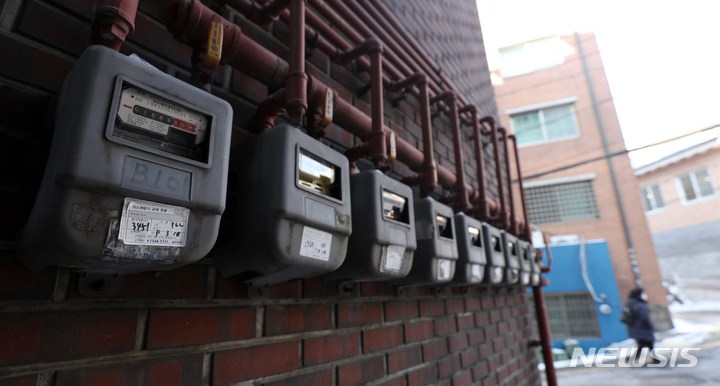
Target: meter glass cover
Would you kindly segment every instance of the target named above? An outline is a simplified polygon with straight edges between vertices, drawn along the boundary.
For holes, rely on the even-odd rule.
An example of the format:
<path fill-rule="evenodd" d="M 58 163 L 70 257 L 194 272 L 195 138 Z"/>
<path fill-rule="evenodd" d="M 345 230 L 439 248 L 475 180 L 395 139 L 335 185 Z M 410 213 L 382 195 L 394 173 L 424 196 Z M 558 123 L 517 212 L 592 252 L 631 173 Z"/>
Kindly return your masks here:
<path fill-rule="evenodd" d="M 199 113 L 184 106 L 125 82 L 122 82 L 113 131 L 111 135 L 149 148 L 184 157 L 191 160 L 208 163 L 209 157 L 209 140 L 211 118 L 207 115 Z"/>
<path fill-rule="evenodd" d="M 310 154 L 302 149 L 300 149 L 298 159 L 298 185 L 306 189 L 332 197 L 337 199 L 341 199 L 341 193 L 339 184 L 335 182 L 339 176 L 339 168 Z"/>
<path fill-rule="evenodd" d="M 451 223 L 449 218 L 438 214 L 436 214 L 436 222 L 437 226 L 438 234 L 441 237 L 452 239 L 453 235 Z"/>
<path fill-rule="evenodd" d="M 384 218 L 385 218 L 409 224 L 409 218 L 407 208 L 407 198 L 404 197 L 383 189 L 382 194 L 382 209 Z"/>
<path fill-rule="evenodd" d="M 467 230 L 470 237 L 470 242 L 472 245 L 481 246 L 481 244 L 480 229 L 473 227 L 468 227 Z"/>

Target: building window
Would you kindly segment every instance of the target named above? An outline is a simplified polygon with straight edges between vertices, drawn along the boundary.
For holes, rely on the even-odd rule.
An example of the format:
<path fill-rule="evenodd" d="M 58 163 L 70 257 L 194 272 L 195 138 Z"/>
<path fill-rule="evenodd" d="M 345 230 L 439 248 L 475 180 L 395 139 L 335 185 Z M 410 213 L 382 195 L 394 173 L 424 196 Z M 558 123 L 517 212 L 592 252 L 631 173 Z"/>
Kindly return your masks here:
<path fill-rule="evenodd" d="M 512 126 L 519 145 L 537 144 L 539 143 L 556 141 L 566 139 L 577 138 L 579 134 L 576 121 L 574 104 L 565 104 L 517 114 L 511 116 Z"/>
<path fill-rule="evenodd" d="M 714 196 L 714 188 L 709 174 L 707 168 L 703 168 L 677 178 L 677 183 L 681 198 L 683 202 L 692 202 L 697 200 L 709 198 Z"/>
<path fill-rule="evenodd" d="M 503 77 L 511 77 L 551 68 L 558 66 L 564 63 L 567 56 L 574 52 L 573 47 L 557 36 L 553 36 L 530 41 L 499 49 L 500 59 L 500 72 Z"/>
<path fill-rule="evenodd" d="M 600 336 L 595 304 L 591 296 L 586 293 L 546 293 L 545 297 L 551 334 L 553 338 L 579 338 L 598 337 Z"/>
<path fill-rule="evenodd" d="M 659 185 L 655 184 L 644 187 L 642 191 L 642 195 L 645 211 L 649 212 L 661 209 L 665 207 L 665 205 L 660 189 Z"/>
<path fill-rule="evenodd" d="M 530 223 L 541 224 L 595 219 L 599 218 L 597 206 L 591 181 L 574 182 L 526 188 L 526 198 L 527 210 Z"/>

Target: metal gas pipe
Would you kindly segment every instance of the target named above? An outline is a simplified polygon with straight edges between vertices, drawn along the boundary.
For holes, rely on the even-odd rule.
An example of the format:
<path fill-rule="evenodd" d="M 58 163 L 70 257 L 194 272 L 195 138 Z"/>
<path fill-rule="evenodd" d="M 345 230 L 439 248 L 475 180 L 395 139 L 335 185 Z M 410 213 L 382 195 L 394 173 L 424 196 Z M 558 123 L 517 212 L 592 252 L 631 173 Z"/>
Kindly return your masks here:
<path fill-rule="evenodd" d="M 480 131 L 480 124 L 478 118 L 478 110 L 476 106 L 472 105 L 467 105 L 459 110 L 460 113 L 469 113 L 470 119 L 463 122 L 472 126 L 474 142 L 474 149 L 476 161 L 476 177 L 478 181 L 477 197 L 475 201 L 475 207 L 469 210 L 470 214 L 478 217 L 483 221 L 489 219 L 492 212 L 497 211 L 497 204 L 493 201 L 489 200 L 486 195 L 485 168 L 482 135 Z"/>
<path fill-rule="evenodd" d="M 503 142 L 504 159 L 505 173 L 508 193 L 508 213 L 510 218 L 507 229 L 513 234 L 519 236 L 519 223 L 515 217 L 514 196 L 513 198 L 512 179 L 510 165 L 510 156 L 508 146 L 508 134 L 506 129 L 502 127 L 498 127 L 497 130 L 500 135 L 499 141 Z"/>
<path fill-rule="evenodd" d="M 411 76 L 400 81 L 392 83 L 388 88 L 391 91 L 403 91 L 416 86 L 418 93 L 418 97 L 421 110 L 421 121 L 423 148 L 423 159 L 419 174 L 413 177 L 404 178 L 403 182 L 409 185 L 416 185 L 420 186 L 421 196 L 425 197 L 431 194 L 438 184 L 438 170 L 434 154 L 434 148 L 432 130 L 432 124 L 428 80 L 426 74 L 422 73 L 416 73 Z"/>
<path fill-rule="evenodd" d="M 480 133 L 486 136 L 490 136 L 492 145 L 495 164 L 495 169 L 499 201 L 499 211 L 496 219 L 500 228 L 507 229 L 508 227 L 507 212 L 505 202 L 505 196 L 503 186 L 502 169 L 500 159 L 498 136 L 497 129 L 495 125 L 495 121 L 491 116 L 487 116 L 480 119 L 480 122 L 483 127 Z"/>
<path fill-rule="evenodd" d="M 118 51 L 128 35 L 133 32 L 134 26 L 139 0 L 98 0 L 95 16 L 92 22 L 91 29 L 90 44 L 99 44 Z"/>
<path fill-rule="evenodd" d="M 520 163 L 517 139 L 515 135 L 511 134 L 507 138 L 512 141 L 514 153 L 516 164 L 516 170 L 520 193 L 521 199 L 522 210 L 524 222 L 524 228 L 519 232 L 525 234 L 526 241 L 532 241 L 532 234 L 529 219 L 527 215 L 527 207 L 525 199 L 525 195 L 524 186 L 521 168 Z"/>
<path fill-rule="evenodd" d="M 370 71 L 371 79 L 371 126 L 372 134 L 366 142 L 347 151 L 346 155 L 353 165 L 357 159 L 368 155 L 377 169 L 387 169 L 389 165 L 388 161 L 395 158 L 394 147 L 395 136 L 392 131 L 388 137 L 393 145 L 387 147 L 386 134 L 383 128 L 384 109 L 383 66 L 383 45 L 378 39 L 370 38 L 351 50 L 345 51 L 332 58 L 336 63 L 344 65 L 364 55 L 370 55 L 371 67 Z M 388 147 L 392 151 L 388 157 Z"/>
<path fill-rule="evenodd" d="M 452 198 L 453 206 L 455 211 L 466 211 L 471 207 L 468 191 L 465 187 L 464 156 L 461 143 L 458 103 L 455 92 L 451 91 L 447 91 L 431 99 L 431 103 L 435 103 L 442 102 L 449 107 L 449 114 L 453 139 L 453 147 L 457 181 L 454 187 L 455 194 Z"/>

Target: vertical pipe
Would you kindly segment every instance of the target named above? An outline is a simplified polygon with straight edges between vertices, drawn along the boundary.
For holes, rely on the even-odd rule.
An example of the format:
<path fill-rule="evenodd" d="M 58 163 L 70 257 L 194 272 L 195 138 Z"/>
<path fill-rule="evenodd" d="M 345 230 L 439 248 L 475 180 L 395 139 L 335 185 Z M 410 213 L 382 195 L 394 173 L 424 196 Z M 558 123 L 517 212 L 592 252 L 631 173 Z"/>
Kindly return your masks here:
<path fill-rule="evenodd" d="M 134 26 L 139 0 L 98 0 L 96 13 L 93 19 L 91 29 L 90 44 L 100 44 L 112 49 L 118 51 L 128 35 L 133 32 Z"/>
<path fill-rule="evenodd" d="M 510 156 L 508 146 L 508 137 L 507 130 L 499 126 L 498 131 L 501 135 L 505 157 L 505 164 L 506 180 L 508 192 L 509 208 L 510 221 L 509 228 L 510 232 L 516 235 L 519 235 L 518 225 L 515 213 L 514 201 L 512 185 L 512 181 L 510 163 Z"/>
<path fill-rule="evenodd" d="M 307 109 L 307 75 L 305 72 L 305 0 L 291 0 L 290 7 L 291 16 L 289 42 L 289 71 L 287 77 L 287 94 L 286 107 L 292 123 L 297 126 L 302 125 L 304 115 Z"/>
<path fill-rule="evenodd" d="M 465 188 L 464 156 L 461 141 L 459 118 L 458 103 L 456 96 L 454 92 L 450 92 L 447 96 L 446 100 L 450 108 L 450 117 L 453 136 L 454 160 L 456 167 L 456 175 L 457 179 L 455 189 L 455 209 L 461 211 L 465 211 L 470 208 L 468 192 Z"/>
<path fill-rule="evenodd" d="M 425 196 L 429 195 L 438 183 L 438 169 L 434 154 L 433 131 L 430 105 L 429 86 L 427 77 L 423 77 L 419 84 L 419 88 L 421 111 L 421 120 L 423 144 L 423 172 L 430 176 L 431 181 L 425 184 L 423 195 Z"/>
<path fill-rule="evenodd" d="M 551 343 L 549 324 L 547 314 L 547 309 L 542 289 L 542 285 L 532 287 L 532 289 L 536 315 L 541 343 L 543 360 L 545 364 L 546 379 L 549 386 L 557 386 L 557 380 Z M 545 246 L 549 249 L 549 245 Z"/>
<path fill-rule="evenodd" d="M 532 235 L 530 227 L 530 221 L 527 214 L 527 208 L 525 195 L 523 178 L 521 168 L 518 148 L 517 139 L 515 135 L 508 135 L 508 139 L 512 140 L 516 165 L 517 176 L 519 187 L 521 199 L 521 203 L 523 215 L 523 219 L 525 220 L 525 236 L 527 241 L 532 241 Z"/>
<path fill-rule="evenodd" d="M 480 208 L 479 216 L 483 220 L 490 218 L 486 196 L 485 167 L 482 136 L 477 115 L 477 109 L 472 109 L 472 115 L 474 138 L 478 187 L 478 201 Z"/>
<path fill-rule="evenodd" d="M 508 227 L 507 220 L 507 211 L 505 201 L 505 196 L 503 186 L 502 170 L 499 151 L 498 134 L 494 119 L 490 117 L 486 117 L 481 120 L 482 124 L 487 124 L 489 127 L 488 131 L 491 137 L 491 142 L 493 147 L 496 177 L 500 208 L 499 209 L 500 225 L 503 229 Z"/>
<path fill-rule="evenodd" d="M 591 99 L 594 115 L 602 143 L 603 149 L 607 162 L 617 206 L 621 220 L 634 280 L 637 287 L 641 287 L 642 285 L 637 259 L 635 253 L 633 241 L 630 231 L 627 218 L 622 199 L 622 195 L 619 186 L 612 159 L 610 156 L 609 145 L 606 135 L 603 121 L 586 58 L 582 45 L 581 39 L 579 34 L 575 32 L 575 39 L 582 65 L 584 74 Z"/>
<path fill-rule="evenodd" d="M 371 92 L 372 144 L 370 157 L 377 167 L 382 167 L 386 166 L 387 158 L 387 149 L 385 132 L 383 131 L 384 107 L 384 92 L 382 75 L 383 73 L 382 44 L 378 41 L 370 50 L 371 72 Z"/>

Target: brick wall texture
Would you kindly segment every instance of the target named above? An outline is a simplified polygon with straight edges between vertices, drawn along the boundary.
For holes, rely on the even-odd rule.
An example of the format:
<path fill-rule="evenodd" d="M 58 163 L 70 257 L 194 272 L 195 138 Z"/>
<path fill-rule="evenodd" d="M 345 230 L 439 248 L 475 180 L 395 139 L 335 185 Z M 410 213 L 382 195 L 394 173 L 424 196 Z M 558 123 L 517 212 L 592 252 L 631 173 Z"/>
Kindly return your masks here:
<path fill-rule="evenodd" d="M 223 385 L 246 384 L 291 385 L 348 385 L 371 384 L 396 385 L 539 385 L 536 351 L 528 345 L 534 338 L 525 288 L 410 288 L 401 294 L 383 283 L 362 283 L 340 294 L 336 284 L 314 278 L 273 285 L 263 296 L 250 296 L 242 280 L 218 276 L 211 256 L 189 266 L 170 271 L 125 276 L 118 294 L 89 297 L 77 293 L 82 274 L 54 266 L 34 273 L 23 266 L 15 254 L 14 239 L 30 213 L 52 142 L 54 95 L 87 42 L 95 5 L 93 0 L 11 0 L 0 3 L 0 151 L 0 349 L 0 385 Z M 123 46 L 123 54 L 137 53 L 156 67 L 181 79 L 189 79 L 191 49 L 175 41 L 153 12 L 159 7 L 155 1 L 141 1 L 134 32 Z M 218 68 L 212 93 L 226 99 L 234 108 L 234 140 L 239 141 L 251 135 L 244 129 L 257 104 L 269 94 L 266 86 L 229 67 Z M 368 113 L 367 76 L 352 66 L 332 65 L 326 56 L 313 50 L 308 71 L 333 87 L 343 97 Z M 281 21 L 265 28 L 254 25 L 229 6 L 219 8 L 225 17 L 242 26 L 244 33 L 282 57 L 286 51 L 287 28 Z M 399 136 L 420 148 L 419 110 L 413 97 L 404 98 L 397 106 L 386 105 L 386 125 L 398 131 Z M 435 146 L 439 163 L 453 170 L 452 142 L 446 117 L 435 118 Z M 331 124 L 324 142 L 339 149 L 354 145 L 356 138 Z M 495 112 L 493 91 L 486 89 L 474 100 L 483 112 Z M 489 84 L 489 75 L 481 51 L 476 61 L 484 63 L 473 69 L 476 84 Z M 465 144 L 467 179 L 475 186 L 475 165 L 469 139 Z M 425 2 L 417 8 L 432 16 L 444 10 Z M 391 171 L 397 176 L 408 176 L 412 171 L 397 162 Z M 461 10 L 474 9 L 474 1 L 463 0 Z"/>

